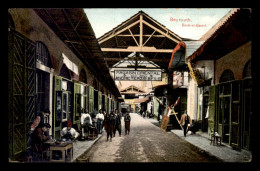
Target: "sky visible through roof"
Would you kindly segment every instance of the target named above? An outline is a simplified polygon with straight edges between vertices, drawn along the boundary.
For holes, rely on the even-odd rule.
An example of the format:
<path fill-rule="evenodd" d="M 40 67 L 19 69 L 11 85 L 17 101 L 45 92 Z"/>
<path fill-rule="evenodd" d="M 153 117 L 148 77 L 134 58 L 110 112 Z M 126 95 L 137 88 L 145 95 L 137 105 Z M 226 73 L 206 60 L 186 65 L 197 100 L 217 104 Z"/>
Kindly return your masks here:
<path fill-rule="evenodd" d="M 204 34 L 225 15 L 232 9 L 230 8 L 85 8 L 84 10 L 89 20 L 97 38 L 112 30 L 112 29 L 142 10 L 151 17 L 178 35 L 183 38 L 188 38 L 196 40 L 200 38 Z"/>

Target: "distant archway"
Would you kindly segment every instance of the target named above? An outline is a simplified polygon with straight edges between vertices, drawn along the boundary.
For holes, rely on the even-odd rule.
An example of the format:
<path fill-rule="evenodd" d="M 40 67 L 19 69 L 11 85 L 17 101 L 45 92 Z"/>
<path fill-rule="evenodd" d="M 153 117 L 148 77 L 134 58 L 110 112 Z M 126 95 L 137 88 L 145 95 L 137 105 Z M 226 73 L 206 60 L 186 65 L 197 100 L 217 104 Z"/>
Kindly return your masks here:
<path fill-rule="evenodd" d="M 235 80 L 233 72 L 231 70 L 227 69 L 228 70 L 225 70 L 222 74 L 220 78 L 219 83 L 221 83 L 229 81 Z"/>

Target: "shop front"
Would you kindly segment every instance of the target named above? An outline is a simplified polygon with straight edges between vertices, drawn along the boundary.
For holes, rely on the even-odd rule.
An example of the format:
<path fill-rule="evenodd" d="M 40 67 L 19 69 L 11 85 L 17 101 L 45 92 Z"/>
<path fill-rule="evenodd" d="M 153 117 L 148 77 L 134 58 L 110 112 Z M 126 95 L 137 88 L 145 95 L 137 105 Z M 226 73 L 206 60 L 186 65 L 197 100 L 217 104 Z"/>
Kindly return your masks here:
<path fill-rule="evenodd" d="M 81 82 L 77 81 L 79 82 L 74 81 L 74 99 L 73 121 L 73 126 L 74 124 L 76 128 L 79 129 L 79 128 L 81 113 L 85 113 L 85 109 L 89 110 L 88 106 L 89 106 L 88 102 L 89 102 L 88 96 L 89 97 L 88 85 L 85 83 Z"/>
<path fill-rule="evenodd" d="M 250 83 L 251 85 L 251 79 L 244 79 L 242 80 L 236 80 L 230 81 L 223 83 L 218 84 L 214 86 L 210 86 L 209 101 L 209 113 L 210 111 L 209 120 L 209 129 L 213 130 L 222 136 L 222 141 L 230 146 L 234 149 L 240 150 L 241 149 L 252 150 L 252 135 L 251 131 L 252 117 L 251 107 L 252 103 L 252 97 Z"/>
<path fill-rule="evenodd" d="M 66 126 L 66 122 L 73 119 L 73 97 L 74 85 L 72 81 L 60 76 L 55 75 L 54 78 L 54 96 L 53 94 L 54 99 L 53 118 L 53 137 L 56 139 L 60 139 L 60 132 L 64 126 L 65 128 Z"/>

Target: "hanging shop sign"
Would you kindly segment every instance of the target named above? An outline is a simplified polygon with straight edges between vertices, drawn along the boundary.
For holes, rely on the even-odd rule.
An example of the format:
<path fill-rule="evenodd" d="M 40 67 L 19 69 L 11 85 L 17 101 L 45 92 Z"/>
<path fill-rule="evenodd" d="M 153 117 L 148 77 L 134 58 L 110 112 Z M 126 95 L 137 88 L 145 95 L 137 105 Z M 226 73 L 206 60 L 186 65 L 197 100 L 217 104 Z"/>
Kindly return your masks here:
<path fill-rule="evenodd" d="M 114 73 L 114 79 L 117 81 L 162 81 L 162 74 L 161 70 L 138 70 L 140 71 L 132 70 L 115 70 Z"/>

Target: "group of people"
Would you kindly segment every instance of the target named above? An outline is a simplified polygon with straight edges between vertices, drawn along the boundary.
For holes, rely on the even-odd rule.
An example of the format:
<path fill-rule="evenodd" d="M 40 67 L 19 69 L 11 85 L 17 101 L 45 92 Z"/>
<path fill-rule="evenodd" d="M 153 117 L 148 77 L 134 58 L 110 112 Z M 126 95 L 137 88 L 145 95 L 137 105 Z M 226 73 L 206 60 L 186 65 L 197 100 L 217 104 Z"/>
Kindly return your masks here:
<path fill-rule="evenodd" d="M 97 115 L 93 117 L 89 114 L 86 108 L 81 115 L 80 123 L 81 135 L 82 137 L 87 137 L 90 129 L 96 129 L 98 134 L 102 134 L 103 127 L 106 131 L 107 135 L 107 142 L 110 136 L 110 141 L 112 141 L 112 137 L 115 137 L 117 130 L 120 137 L 122 130 L 121 126 L 122 114 L 116 108 L 115 112 L 108 113 L 104 110 L 100 109 Z M 50 110 L 45 110 L 39 113 L 36 118 L 32 124 L 30 128 L 30 133 L 32 140 L 32 149 L 34 153 L 42 154 L 48 147 L 43 143 L 53 138 L 49 134 L 49 130 L 51 127 L 49 123 L 48 124 L 48 119 L 50 114 Z M 60 134 L 63 141 L 72 141 L 77 139 L 80 135 L 72 126 L 72 122 L 69 120 L 67 123 L 67 127 L 65 127 L 61 130 Z M 179 122 L 182 126 L 184 133 L 184 137 L 189 130 L 193 132 L 188 126 L 188 124 L 191 124 L 191 118 L 187 115 L 186 110 L 181 117 L 181 119 Z M 124 116 L 125 130 L 125 135 L 129 134 L 130 130 L 130 126 L 131 118 L 128 110 Z"/>
<path fill-rule="evenodd" d="M 80 122 L 81 135 L 82 139 L 83 139 L 89 136 L 90 130 L 94 131 L 95 129 L 97 132 L 97 134 L 102 134 L 103 127 L 107 133 L 107 142 L 110 136 L 110 141 L 112 141 L 112 137 L 115 137 L 117 130 L 119 134 L 120 137 L 122 128 L 121 124 L 122 114 L 120 113 L 119 112 L 116 108 L 114 113 L 113 110 L 110 114 L 105 111 L 107 110 L 104 110 L 100 109 L 98 113 L 94 116 L 92 118 L 87 109 L 83 110 L 85 111 L 82 111 Z M 75 129 L 71 127 L 71 122 L 68 121 L 67 127 L 64 127 L 61 132 L 61 134 L 62 138 L 71 139 L 76 139 L 79 135 Z M 125 127 L 125 135 L 129 134 L 130 130 L 130 124 L 131 118 L 129 114 L 129 112 L 128 111 L 124 117 Z"/>
<path fill-rule="evenodd" d="M 102 134 L 103 128 L 107 131 L 107 142 L 110 136 L 110 141 L 112 141 L 112 137 L 115 137 L 117 130 L 120 137 L 122 129 L 121 126 L 122 114 L 116 109 L 113 113 L 113 111 L 109 114 L 104 110 L 100 109 L 98 113 L 91 117 L 86 108 L 82 112 L 80 120 L 80 125 L 78 128 L 78 132 L 75 128 L 74 130 L 73 125 L 71 120 L 67 121 L 66 127 L 63 127 L 60 133 L 62 141 L 72 141 L 76 140 L 80 135 L 84 139 L 89 136 L 90 130 L 96 130 L 98 134 Z M 53 138 L 49 134 L 49 130 L 51 127 L 48 120 L 50 114 L 50 110 L 45 110 L 39 113 L 33 122 L 30 128 L 30 132 L 32 143 L 32 150 L 34 154 L 41 156 L 43 152 L 47 150 L 48 147 L 45 142 Z M 128 110 L 124 117 L 125 127 L 125 135 L 129 134 L 130 130 L 130 124 L 131 118 Z"/>
<path fill-rule="evenodd" d="M 116 133 L 117 130 L 119 134 L 120 137 L 121 135 L 121 129 L 122 131 L 121 124 L 122 114 L 118 112 L 117 108 L 115 111 L 116 112 L 112 112 L 109 114 L 105 113 L 104 118 L 104 126 L 107 133 L 107 142 L 110 136 L 110 141 L 112 141 L 112 137 L 115 137 Z M 130 124 L 131 118 L 129 114 L 129 112 L 128 111 L 124 117 L 125 127 L 125 135 L 129 134 L 130 130 Z"/>

